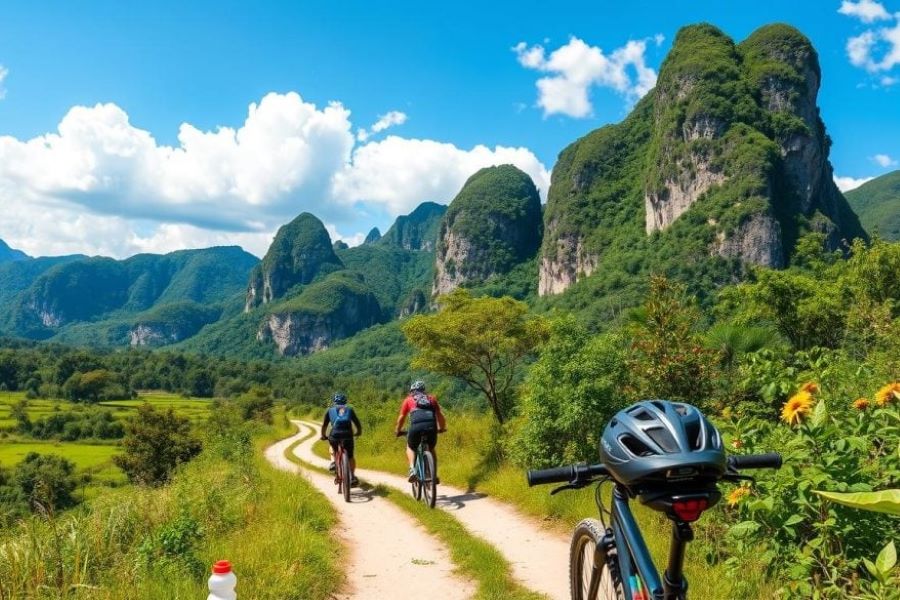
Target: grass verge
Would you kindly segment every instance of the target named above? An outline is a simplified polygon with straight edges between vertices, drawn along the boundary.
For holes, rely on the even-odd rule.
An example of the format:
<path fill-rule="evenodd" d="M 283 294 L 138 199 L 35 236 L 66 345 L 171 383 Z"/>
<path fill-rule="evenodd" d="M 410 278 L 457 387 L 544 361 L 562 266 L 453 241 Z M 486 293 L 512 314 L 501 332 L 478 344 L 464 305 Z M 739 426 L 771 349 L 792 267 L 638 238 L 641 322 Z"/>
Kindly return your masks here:
<path fill-rule="evenodd" d="M 488 543 L 469 532 L 452 516 L 441 510 L 429 509 L 422 503 L 403 493 L 385 486 L 378 485 L 374 488 L 375 494 L 385 498 L 420 522 L 427 530 L 448 548 L 451 558 L 461 574 L 474 580 L 477 585 L 476 598 L 480 600 L 538 600 L 544 597 L 528 590 L 513 580 L 510 565 L 498 550 Z M 299 440 L 285 450 L 285 456 L 291 461 L 308 469 L 327 474 L 327 470 L 308 464 L 294 455 L 293 450 L 310 436 Z"/>
<path fill-rule="evenodd" d="M 261 448 L 272 438 L 284 437 L 285 427 L 281 423 L 275 427 L 255 427 L 252 446 L 239 448 L 232 456 L 221 455 L 211 449 L 180 469 L 170 485 L 152 489 L 129 486 L 106 494 L 86 506 L 53 518 L 35 517 L 21 520 L 16 528 L 0 532 L 0 600 L 19 598 L 60 598 L 112 600 L 137 599 L 193 599 L 205 597 L 209 565 L 220 559 L 232 560 L 237 576 L 239 598 L 315 600 L 328 598 L 339 585 L 338 546 L 330 533 L 337 520 L 333 509 L 311 485 L 269 465 L 261 455 Z"/>

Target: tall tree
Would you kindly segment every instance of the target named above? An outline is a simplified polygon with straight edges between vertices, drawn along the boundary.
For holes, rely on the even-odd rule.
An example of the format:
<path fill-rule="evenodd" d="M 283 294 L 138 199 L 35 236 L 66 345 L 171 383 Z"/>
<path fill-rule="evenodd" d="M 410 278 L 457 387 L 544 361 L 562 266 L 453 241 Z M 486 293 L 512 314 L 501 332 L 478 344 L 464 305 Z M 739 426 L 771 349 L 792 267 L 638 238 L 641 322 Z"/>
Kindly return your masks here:
<path fill-rule="evenodd" d="M 413 317 L 402 327 L 407 339 L 418 352 L 412 363 L 413 368 L 421 368 L 458 378 L 483 394 L 498 422 L 503 423 L 509 415 L 512 405 L 510 390 L 518 365 L 538 347 L 548 334 L 548 326 L 544 319 L 530 315 L 525 304 L 508 297 L 499 298 L 485 297 L 473 298 L 466 290 L 459 289 L 439 299 L 440 312 Z"/>

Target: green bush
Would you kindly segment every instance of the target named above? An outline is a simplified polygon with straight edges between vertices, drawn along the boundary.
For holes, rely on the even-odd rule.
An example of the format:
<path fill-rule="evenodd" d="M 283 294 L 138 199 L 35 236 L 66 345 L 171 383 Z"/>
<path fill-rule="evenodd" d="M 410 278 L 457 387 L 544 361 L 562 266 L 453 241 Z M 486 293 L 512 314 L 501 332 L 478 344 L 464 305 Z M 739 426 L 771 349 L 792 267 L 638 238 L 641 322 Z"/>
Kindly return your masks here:
<path fill-rule="evenodd" d="M 137 414 L 126 423 L 126 434 L 122 444 L 124 453 L 113 457 L 115 464 L 121 468 L 132 482 L 147 485 L 159 485 L 168 481 L 176 467 L 191 460 L 201 451 L 202 445 L 199 439 L 192 433 L 190 420 L 177 414 L 170 408 L 165 411 L 158 411 L 148 404 L 143 404 L 137 408 Z"/>

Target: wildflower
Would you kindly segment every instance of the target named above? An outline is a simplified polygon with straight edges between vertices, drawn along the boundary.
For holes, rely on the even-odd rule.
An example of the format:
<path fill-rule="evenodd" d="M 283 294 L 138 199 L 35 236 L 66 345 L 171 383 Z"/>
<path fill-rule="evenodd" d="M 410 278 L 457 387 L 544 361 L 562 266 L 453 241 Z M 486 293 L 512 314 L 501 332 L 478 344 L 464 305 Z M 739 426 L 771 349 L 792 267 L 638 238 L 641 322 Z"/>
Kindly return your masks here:
<path fill-rule="evenodd" d="M 735 438 L 732 442 L 731 444 L 734 449 L 739 449 L 743 447 L 743 443 L 741 439 L 739 438 Z"/>
<path fill-rule="evenodd" d="M 798 424 L 804 416 L 810 413 L 814 400 L 810 392 L 801 390 L 794 395 L 784 404 L 781 417 L 783 421 L 791 425 Z"/>
<path fill-rule="evenodd" d="M 860 397 L 853 402 L 853 407 L 859 411 L 863 411 L 869 407 L 869 399 L 862 397 Z"/>
<path fill-rule="evenodd" d="M 733 507 L 740 503 L 742 499 L 750 494 L 750 489 L 746 486 L 742 486 L 736 488 L 730 492 L 727 498 L 727 502 L 730 507 Z"/>
<path fill-rule="evenodd" d="M 875 400 L 878 405 L 882 407 L 886 405 L 895 399 L 900 399 L 900 382 L 893 382 L 882 387 L 875 395 Z"/>
<path fill-rule="evenodd" d="M 819 392 L 819 387 L 817 383 L 813 381 L 808 381 L 802 385 L 800 389 L 811 394 L 815 394 Z"/>

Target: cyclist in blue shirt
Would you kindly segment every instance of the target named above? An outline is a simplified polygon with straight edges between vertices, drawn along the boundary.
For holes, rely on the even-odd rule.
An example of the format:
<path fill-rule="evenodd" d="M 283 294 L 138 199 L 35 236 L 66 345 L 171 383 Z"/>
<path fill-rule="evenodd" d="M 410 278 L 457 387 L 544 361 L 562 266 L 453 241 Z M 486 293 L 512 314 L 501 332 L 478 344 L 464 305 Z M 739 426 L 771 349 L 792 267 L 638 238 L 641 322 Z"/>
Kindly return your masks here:
<path fill-rule="evenodd" d="M 362 434 L 362 426 L 353 408 L 347 404 L 347 396 L 342 393 L 335 393 L 332 398 L 333 404 L 325 413 L 321 429 L 321 437 L 325 439 L 328 428 L 331 424 L 331 430 L 327 437 L 330 447 L 331 462 L 329 466 L 330 471 L 335 471 L 334 455 L 339 442 L 343 441 L 344 448 L 348 455 L 352 475 L 351 480 L 352 487 L 358 485 L 358 480 L 355 475 L 356 464 L 354 452 L 354 437 Z M 354 435 L 354 425 L 356 430 Z"/>

